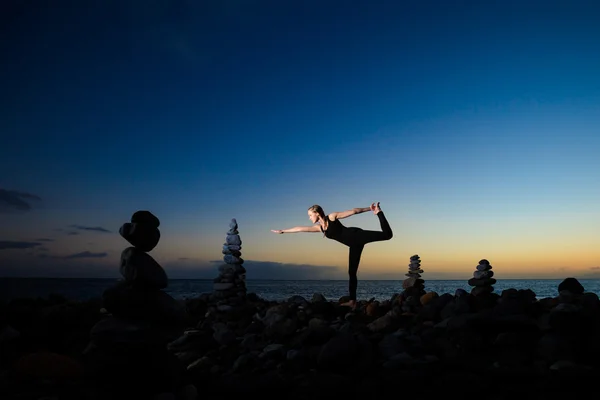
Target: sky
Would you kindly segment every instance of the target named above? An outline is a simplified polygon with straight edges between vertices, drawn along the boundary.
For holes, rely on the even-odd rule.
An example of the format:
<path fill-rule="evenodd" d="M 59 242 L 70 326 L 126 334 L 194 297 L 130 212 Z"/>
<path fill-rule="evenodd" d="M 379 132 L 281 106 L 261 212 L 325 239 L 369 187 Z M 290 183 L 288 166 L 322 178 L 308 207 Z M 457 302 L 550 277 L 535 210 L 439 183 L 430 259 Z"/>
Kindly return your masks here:
<path fill-rule="evenodd" d="M 161 241 L 151 253 L 171 278 L 215 278 L 223 256 L 221 252 L 231 218 L 237 219 L 248 279 L 347 279 L 348 248 L 317 233 L 273 234 L 270 230 L 310 225 L 306 209 L 318 203 L 326 213 L 367 206 L 378 200 L 395 233 L 392 240 L 368 244 L 362 256 L 358 279 L 403 279 L 412 254 L 421 256 L 424 279 L 469 279 L 480 259 L 488 258 L 498 279 L 600 277 L 600 3 L 593 1 L 388 1 L 154 0 L 58 1 L 6 0 L 0 3 L 0 226 L 0 277 L 118 277 L 120 253 L 130 245 L 117 231 L 138 210 L 149 210 L 160 219 Z M 369 212 L 343 219 L 344 225 L 379 231 L 378 218 Z"/>

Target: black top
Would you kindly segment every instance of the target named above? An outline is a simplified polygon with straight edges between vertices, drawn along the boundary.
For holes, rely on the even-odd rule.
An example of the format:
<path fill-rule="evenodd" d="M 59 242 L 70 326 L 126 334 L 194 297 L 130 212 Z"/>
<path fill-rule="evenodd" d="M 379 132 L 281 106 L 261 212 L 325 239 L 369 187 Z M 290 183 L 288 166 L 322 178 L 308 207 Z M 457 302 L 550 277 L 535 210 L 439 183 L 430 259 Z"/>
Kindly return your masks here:
<path fill-rule="evenodd" d="M 347 239 L 347 234 L 348 228 L 346 227 L 337 219 L 333 221 L 327 217 L 328 221 L 328 227 L 325 231 L 321 226 L 321 229 L 327 238 L 335 240 L 342 243 L 346 243 L 344 239 Z"/>

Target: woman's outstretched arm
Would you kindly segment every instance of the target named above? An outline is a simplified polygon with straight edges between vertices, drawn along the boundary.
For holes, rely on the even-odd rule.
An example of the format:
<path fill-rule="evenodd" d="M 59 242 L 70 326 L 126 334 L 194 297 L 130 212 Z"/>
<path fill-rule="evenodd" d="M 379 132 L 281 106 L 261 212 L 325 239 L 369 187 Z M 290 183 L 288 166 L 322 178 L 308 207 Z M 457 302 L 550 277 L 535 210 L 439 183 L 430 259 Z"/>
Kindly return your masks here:
<path fill-rule="evenodd" d="M 273 232 L 279 234 L 287 233 L 308 232 L 320 232 L 320 227 L 315 225 L 316 226 L 301 226 L 287 229 L 279 230 L 270 230 Z"/>
<path fill-rule="evenodd" d="M 340 219 L 346 218 L 356 214 L 358 214 L 370 211 L 373 208 L 367 207 L 363 208 L 354 208 L 346 211 L 329 213 L 329 216 L 331 220 Z"/>

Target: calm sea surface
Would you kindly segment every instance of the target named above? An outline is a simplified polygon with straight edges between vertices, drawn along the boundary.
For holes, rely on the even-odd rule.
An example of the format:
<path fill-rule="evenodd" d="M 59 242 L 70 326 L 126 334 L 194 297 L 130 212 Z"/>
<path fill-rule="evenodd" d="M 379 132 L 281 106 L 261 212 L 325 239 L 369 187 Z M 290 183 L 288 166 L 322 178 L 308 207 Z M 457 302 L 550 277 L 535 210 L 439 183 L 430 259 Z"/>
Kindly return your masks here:
<path fill-rule="evenodd" d="M 94 279 L 0 278 L 0 299 L 7 300 L 26 297 L 46 297 L 51 294 L 60 294 L 70 299 L 83 300 L 101 296 L 103 291 L 117 282 L 113 279 Z M 344 280 L 323 281 L 313 280 L 248 280 L 247 284 L 248 290 L 267 300 L 283 300 L 295 295 L 299 295 L 309 298 L 315 293 L 322 293 L 327 299 L 336 300 L 347 293 L 348 282 Z M 557 280 L 499 280 L 494 286 L 497 293 L 507 288 L 530 289 L 536 293 L 538 298 L 551 297 L 558 295 L 557 288 L 562 279 Z M 402 291 L 402 281 L 386 280 L 359 280 L 358 299 L 369 299 L 374 297 L 379 300 L 389 299 L 394 294 Z M 178 299 L 194 297 L 212 291 L 212 280 L 178 279 L 171 279 L 166 292 Z M 469 291 L 470 287 L 465 280 L 427 280 L 425 284 L 426 291 L 435 291 L 440 294 L 445 293 L 453 294 L 456 289 L 461 288 Z M 600 295 L 600 279 L 580 280 L 586 291 Z"/>

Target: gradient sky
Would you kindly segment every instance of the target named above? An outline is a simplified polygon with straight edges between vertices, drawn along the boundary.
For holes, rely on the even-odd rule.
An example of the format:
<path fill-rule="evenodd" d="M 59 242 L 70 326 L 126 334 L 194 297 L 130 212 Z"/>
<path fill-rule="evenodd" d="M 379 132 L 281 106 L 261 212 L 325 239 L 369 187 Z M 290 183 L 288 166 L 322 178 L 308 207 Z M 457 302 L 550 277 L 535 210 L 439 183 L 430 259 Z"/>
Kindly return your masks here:
<path fill-rule="evenodd" d="M 129 245 L 117 232 L 136 210 L 150 210 L 161 219 L 162 240 L 151 253 L 171 277 L 215 277 L 230 218 L 238 220 L 248 278 L 346 279 L 347 248 L 318 234 L 274 235 L 269 230 L 310 224 L 305 210 L 314 203 L 331 213 L 380 201 L 396 236 L 390 241 L 369 244 L 364 251 L 358 279 L 403 279 L 411 255 L 420 254 L 426 279 L 468 279 L 481 257 L 490 260 L 498 278 L 600 277 L 600 4 L 596 1 L 296 1 L 210 0 L 31 1 L 4 0 L 0 5 L 0 81 L 0 276 L 117 277 L 120 252 Z M 376 216 L 369 212 L 342 221 L 347 225 L 379 230 Z"/>

